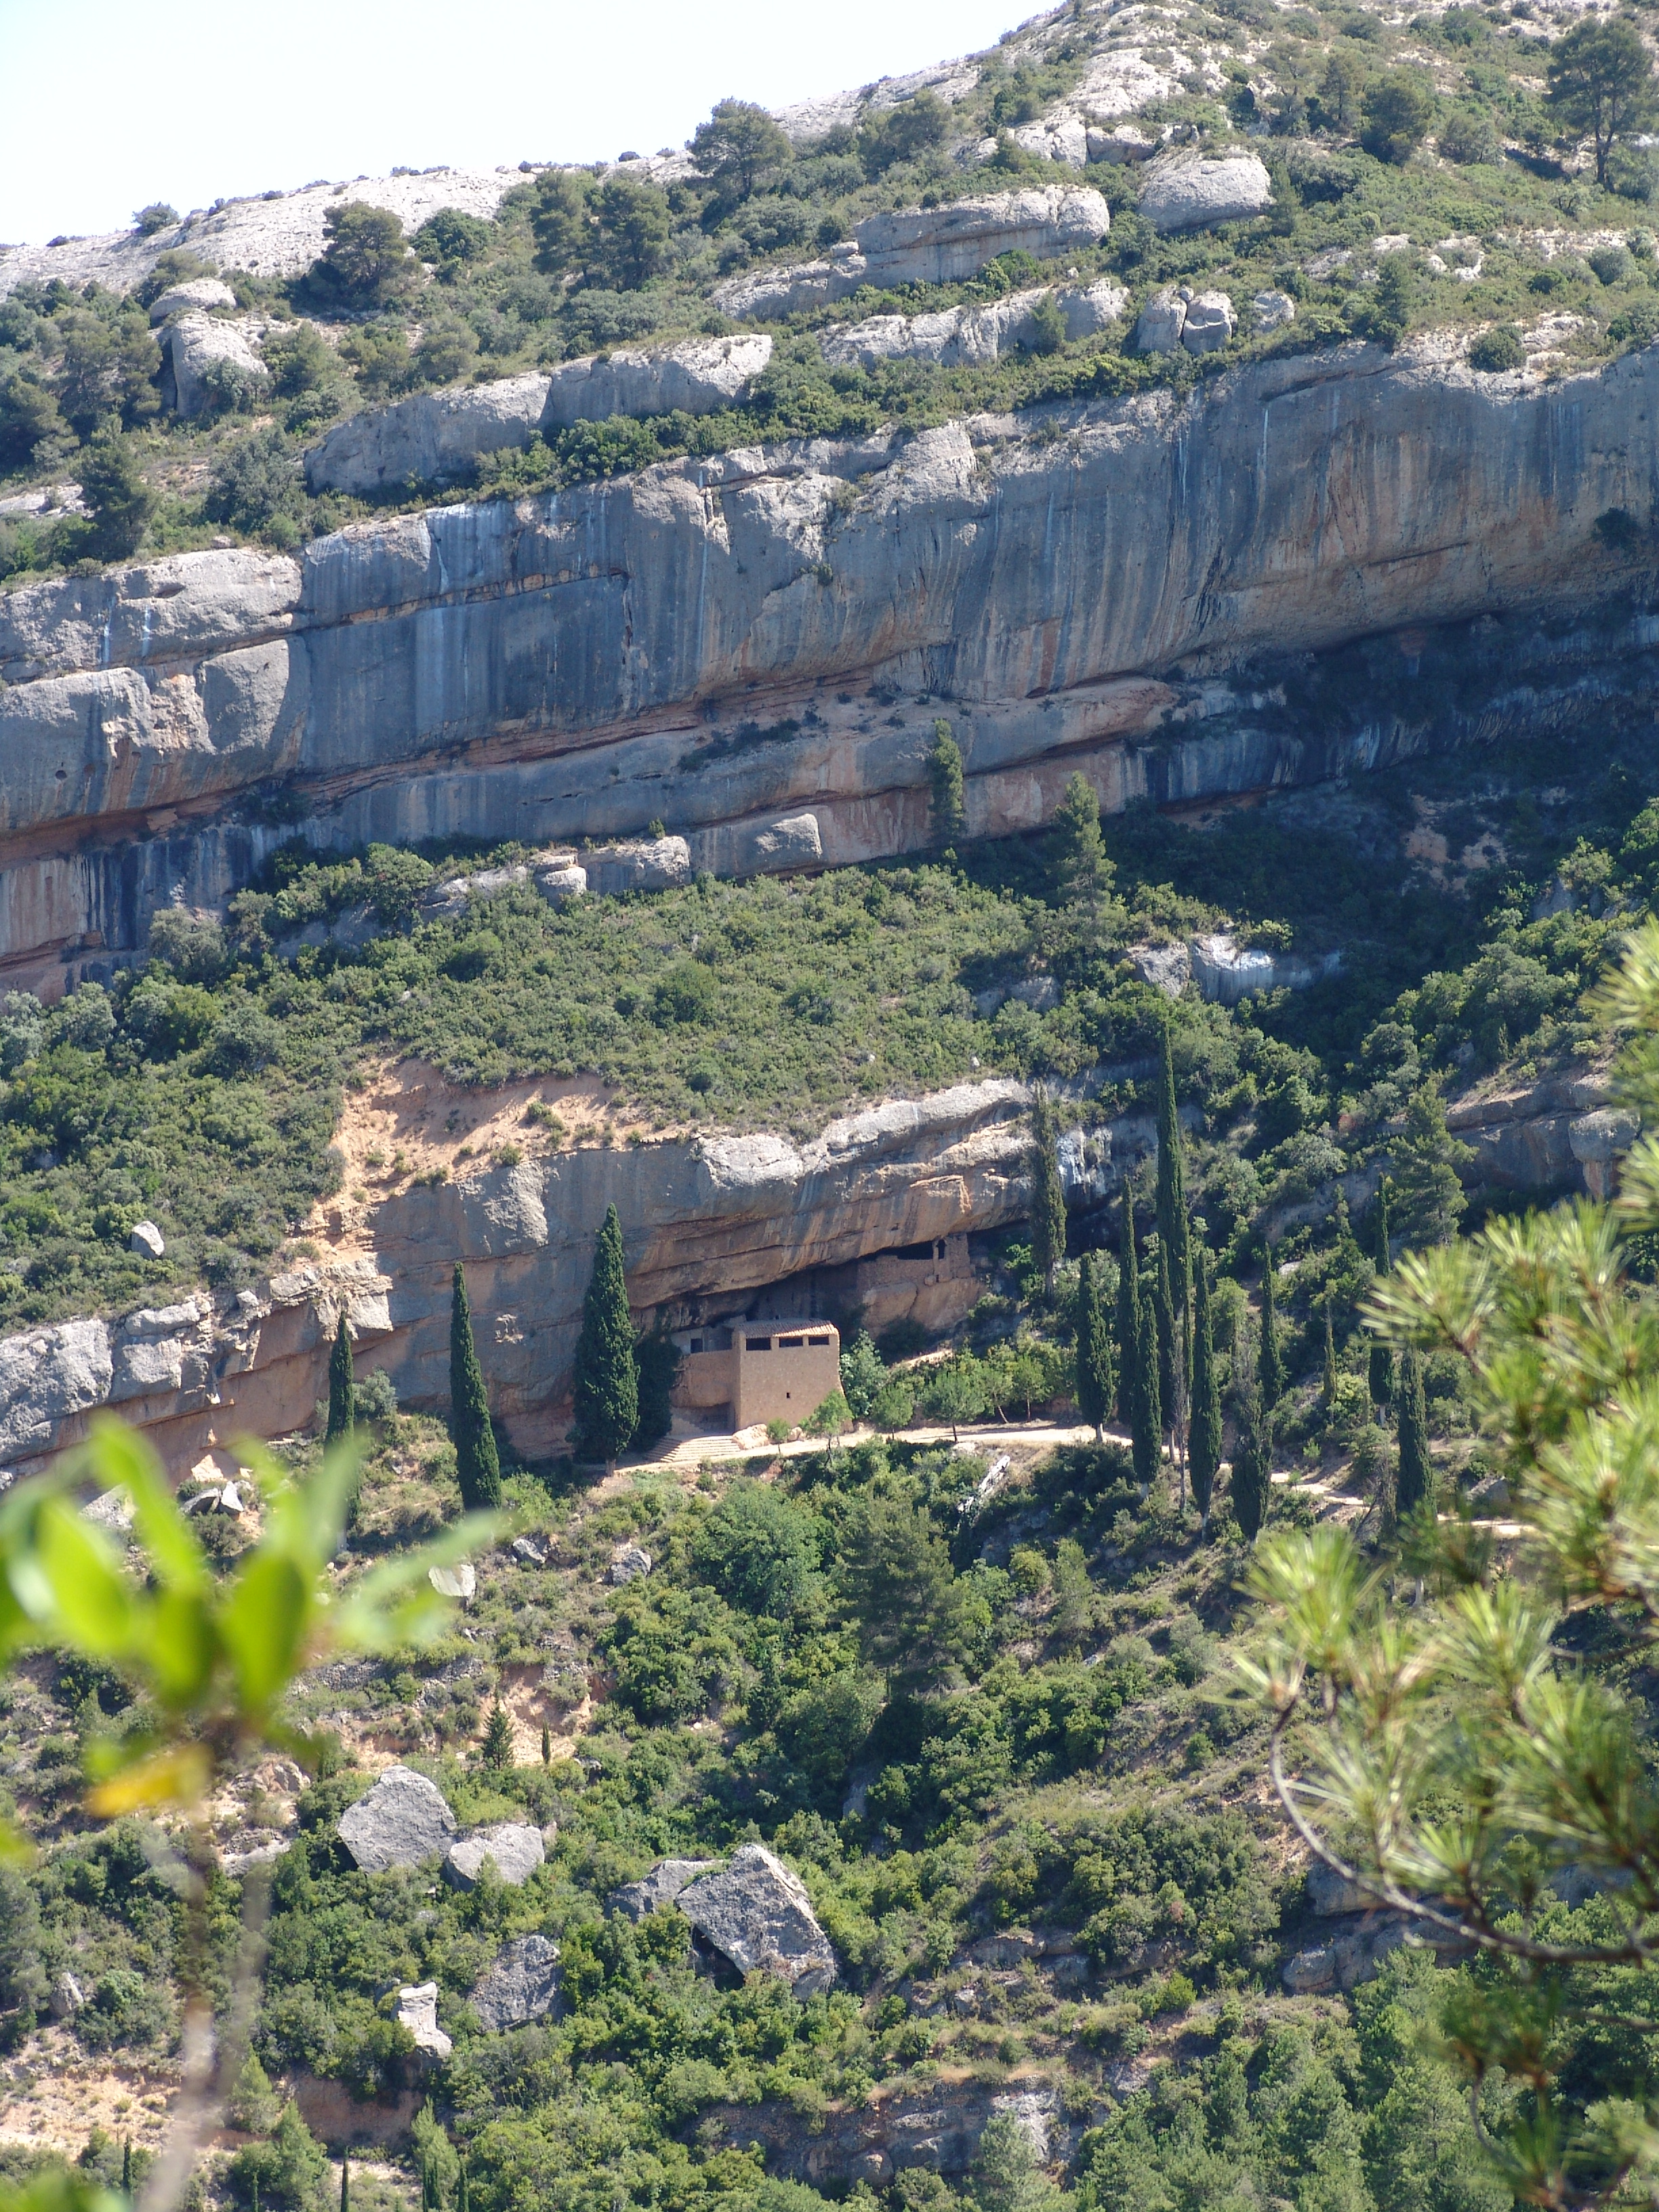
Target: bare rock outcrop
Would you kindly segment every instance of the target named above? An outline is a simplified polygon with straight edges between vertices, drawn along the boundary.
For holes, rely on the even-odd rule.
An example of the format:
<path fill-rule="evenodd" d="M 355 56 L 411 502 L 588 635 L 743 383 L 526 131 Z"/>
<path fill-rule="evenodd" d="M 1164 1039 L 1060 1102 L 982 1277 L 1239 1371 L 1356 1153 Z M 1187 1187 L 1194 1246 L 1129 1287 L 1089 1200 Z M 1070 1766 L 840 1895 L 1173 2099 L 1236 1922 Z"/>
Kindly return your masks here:
<path fill-rule="evenodd" d="M 515 1939 L 504 1947 L 472 1993 L 471 2002 L 483 2028 L 495 2033 L 543 2019 L 557 2017 L 561 2008 L 562 1988 L 559 1947 L 544 1934 L 532 1933 Z"/>
<path fill-rule="evenodd" d="M 1041 336 L 1035 312 L 1043 301 L 1052 299 L 1063 318 L 1068 342 L 1092 335 L 1107 327 L 1121 313 L 1127 296 L 1122 287 L 1104 279 L 1089 287 L 1037 288 L 1007 295 L 1006 299 L 979 307 L 957 306 L 928 314 L 878 316 L 855 325 L 829 330 L 820 335 L 819 349 L 831 365 L 856 364 L 870 368 L 890 360 L 927 361 L 950 367 L 993 361 L 1007 353 L 1036 346 Z"/>
<path fill-rule="evenodd" d="M 399 1765 L 386 1768 L 368 1791 L 342 1814 L 336 1830 L 359 1869 L 370 1874 L 416 1866 L 446 1853 L 457 1828 L 456 1817 L 441 1792 L 428 1778 Z"/>
<path fill-rule="evenodd" d="M 1067 2156 L 1074 2141 L 1061 2116 L 1058 2092 L 1051 2082 L 1016 2079 L 1000 2085 L 972 2079 L 879 2085 L 857 2106 L 831 2106 L 805 2130 L 793 2108 L 783 2102 L 725 2108 L 712 2117 L 720 2142 L 738 2148 L 757 2141 L 763 2147 L 769 2172 L 814 2186 L 887 2185 L 897 2173 L 917 2167 L 954 2178 L 969 2171 L 985 2127 L 994 2118 L 1010 2118 L 1023 2130 L 1036 2159 L 1043 2164 Z"/>
<path fill-rule="evenodd" d="M 646 1875 L 611 1892 L 607 1900 L 607 1908 L 636 1922 L 676 1901 L 688 1884 L 715 1868 L 716 1861 L 671 1858 L 658 1862 Z"/>
<path fill-rule="evenodd" d="M 808 1894 L 799 1877 L 763 1844 L 742 1845 L 725 1868 L 704 1875 L 683 1888 L 674 1900 L 702 1939 L 744 1974 L 761 1970 L 787 1981 L 798 1997 L 817 1994 L 832 1987 L 839 1970 L 834 1950 L 814 1914 Z"/>
<path fill-rule="evenodd" d="M 1170 353 L 1179 347 L 1196 355 L 1216 350 L 1228 343 L 1237 328 L 1237 316 L 1230 295 L 1218 290 L 1196 291 L 1184 285 L 1167 288 L 1153 295 L 1143 308 L 1135 325 L 1134 342 L 1137 350 L 1144 354 Z"/>
<path fill-rule="evenodd" d="M 475 1831 L 451 1844 L 445 1858 L 445 1874 L 460 1888 L 475 1888 L 482 1879 L 486 1861 L 493 1864 L 499 1880 L 507 1887 L 520 1887 L 545 1860 L 545 1847 L 540 1829 L 523 1822 L 508 1822 Z"/>
<path fill-rule="evenodd" d="M 252 342 L 264 329 L 263 323 L 243 323 L 197 311 L 188 311 L 174 318 L 161 333 L 164 357 L 164 394 L 181 419 L 191 420 L 206 411 L 212 398 L 215 372 L 226 370 L 246 386 L 256 387 L 269 382 L 269 373 Z"/>
<path fill-rule="evenodd" d="M 1279 988 L 1302 990 L 1340 971 L 1344 957 L 1339 950 L 1315 956 L 1240 945 L 1231 936 L 1218 933 L 1194 937 L 1188 945 L 1193 975 L 1205 1000 L 1230 1006 Z"/>
<path fill-rule="evenodd" d="M 154 298 L 148 311 L 152 326 L 162 324 L 172 317 L 188 311 L 207 312 L 217 308 L 234 308 L 237 303 L 233 289 L 218 278 L 203 277 L 173 284 Z"/>
<path fill-rule="evenodd" d="M 482 455 L 528 445 L 534 435 L 616 416 L 641 417 L 677 410 L 702 415 L 738 401 L 769 362 L 773 342 L 768 335 L 697 338 L 658 349 L 618 349 L 538 371 L 461 388 L 418 394 L 382 409 L 365 410 L 334 428 L 306 457 L 307 482 L 313 493 L 331 489 L 365 497 L 408 483 L 441 484 L 464 479 Z"/>
<path fill-rule="evenodd" d="M 1137 211 L 1159 232 L 1168 234 L 1189 228 L 1206 228 L 1260 214 L 1272 204 L 1272 183 L 1266 167 L 1255 155 L 1239 151 L 1212 159 L 1178 151 L 1163 156 L 1150 166 L 1137 204 Z"/>
<path fill-rule="evenodd" d="M 395 2015 L 398 2024 L 410 2031 L 417 2051 L 435 2060 L 448 2058 L 453 2050 L 453 2040 L 438 2026 L 436 2014 L 439 1990 L 435 1980 L 398 1989 Z"/>
<path fill-rule="evenodd" d="M 848 297 L 865 286 L 878 289 L 902 284 L 954 283 L 970 277 L 1002 253 L 1018 249 L 1046 259 L 1093 244 L 1109 230 L 1109 209 L 1102 194 L 1086 187 L 1056 185 L 969 198 L 942 206 L 870 216 L 856 226 L 853 240 L 834 246 L 824 259 L 732 278 L 714 288 L 714 297 L 726 313 L 738 316 L 777 318 Z"/>

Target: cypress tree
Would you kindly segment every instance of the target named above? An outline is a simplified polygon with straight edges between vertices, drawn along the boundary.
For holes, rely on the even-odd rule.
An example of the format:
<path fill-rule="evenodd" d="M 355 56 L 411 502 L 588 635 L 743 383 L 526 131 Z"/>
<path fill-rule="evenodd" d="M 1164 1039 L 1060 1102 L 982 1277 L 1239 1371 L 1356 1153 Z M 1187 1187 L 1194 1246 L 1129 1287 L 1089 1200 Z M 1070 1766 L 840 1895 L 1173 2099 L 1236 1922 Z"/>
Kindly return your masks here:
<path fill-rule="evenodd" d="M 1160 1245 L 1168 1250 L 1173 1315 L 1184 1322 L 1191 1310 L 1191 1259 L 1184 1178 L 1183 1151 L 1177 1110 L 1170 1035 L 1164 1028 L 1158 1114 L 1158 1152 L 1156 1212 Z"/>
<path fill-rule="evenodd" d="M 1322 1382 L 1322 1401 L 1328 1412 L 1334 1408 L 1336 1397 L 1338 1374 L 1334 1334 L 1333 1308 L 1333 1294 L 1328 1291 L 1323 1302 L 1324 1349 Z"/>
<path fill-rule="evenodd" d="M 499 1459 L 489 1417 L 486 1392 L 473 1339 L 468 1299 L 462 1267 L 459 1262 L 454 1267 L 453 1282 L 450 1374 L 452 1437 L 456 1447 L 458 1477 L 464 1504 L 469 1510 L 492 1510 L 501 1505 L 501 1492 Z"/>
<path fill-rule="evenodd" d="M 121 2178 L 121 2192 L 130 2202 L 132 2193 L 132 2175 L 131 2140 L 129 2135 L 124 2141 Z"/>
<path fill-rule="evenodd" d="M 1394 1386 L 1393 1358 L 1389 1346 L 1374 1341 L 1370 1349 L 1368 1369 L 1368 1389 L 1372 1403 L 1378 1407 L 1385 1407 L 1392 1397 Z M 1374 1263 L 1379 1278 L 1389 1272 L 1392 1265 L 1389 1247 L 1389 1182 L 1385 1177 L 1379 1189 L 1374 1212 Z"/>
<path fill-rule="evenodd" d="M 1103 1439 L 1103 1425 L 1111 1408 L 1115 1394 L 1111 1341 L 1101 1296 L 1099 1277 L 1093 1255 L 1085 1253 L 1080 1263 L 1076 1331 L 1076 1370 L 1078 1409 L 1095 1430 L 1097 1441 Z"/>
<path fill-rule="evenodd" d="M 1433 1503 L 1434 1472 L 1429 1450 L 1421 1359 L 1416 1349 L 1408 1347 L 1401 1352 L 1397 1365 L 1395 1401 L 1398 1437 L 1398 1470 L 1396 1484 L 1396 1510 L 1402 1521 L 1422 1504 Z"/>
<path fill-rule="evenodd" d="M 638 1376 L 633 1327 L 627 1301 L 620 1218 L 614 1203 L 609 1206 L 599 1236 L 575 1358 L 574 1403 L 576 1434 L 583 1455 L 611 1466 L 632 1439 L 639 1421 Z"/>
<path fill-rule="evenodd" d="M 1149 1487 L 1157 1473 L 1161 1456 L 1162 1428 L 1156 1322 L 1145 1285 L 1137 1282 L 1134 1306 L 1135 1329 L 1130 1414 L 1133 1463 L 1135 1478 L 1143 1489 Z"/>
<path fill-rule="evenodd" d="M 1270 1416 L 1284 1394 L 1285 1381 L 1282 1348 L 1279 1344 L 1276 1312 L 1276 1266 L 1271 1245 L 1264 1246 L 1261 1328 L 1261 1336 L 1257 1373 L 1265 1411 Z"/>
<path fill-rule="evenodd" d="M 1271 1446 L 1271 1418 L 1263 1406 L 1261 1385 L 1246 1335 L 1240 1342 L 1236 1365 L 1240 1382 L 1234 1402 L 1237 1437 L 1231 1470 L 1231 1496 L 1234 1516 L 1247 1541 L 1254 1542 L 1266 1518 L 1270 1491 Z"/>
<path fill-rule="evenodd" d="M 457 2212 L 470 2212 L 470 2201 L 468 2168 L 464 2156 L 459 2162 L 459 2186 L 457 2205 Z"/>
<path fill-rule="evenodd" d="M 342 2160 L 339 2212 L 349 2212 L 349 2154 L 343 2154 Z"/>
<path fill-rule="evenodd" d="M 934 723 L 934 739 L 928 755 L 931 825 L 935 845 L 950 846 L 961 833 L 965 823 L 965 799 L 963 757 L 948 720 L 938 717 Z"/>
<path fill-rule="evenodd" d="M 329 1363 L 329 1392 L 325 1449 L 350 1437 L 354 1429 L 355 1401 L 352 1346 L 344 1309 L 341 1309 Z"/>
<path fill-rule="evenodd" d="M 1220 1464 L 1223 1434 L 1222 1415 L 1212 1340 L 1207 1255 L 1201 1248 L 1195 1255 L 1192 1408 L 1189 1443 L 1190 1472 L 1194 1500 L 1200 1511 L 1203 1528 L 1207 1534 L 1215 1478 Z"/>
<path fill-rule="evenodd" d="M 1152 1303 L 1154 1323 L 1157 1382 L 1163 1429 L 1173 1429 L 1178 1425 L 1181 1393 L 1182 1349 L 1177 1332 L 1177 1316 L 1172 1288 L 1170 1252 L 1160 1236 Z"/>
<path fill-rule="evenodd" d="M 651 1331 L 640 1334 L 635 1346 L 638 1381 L 638 1420 L 632 1443 L 642 1450 L 668 1433 L 672 1425 L 672 1393 L 679 1376 L 682 1357 L 661 1316 Z"/>
<path fill-rule="evenodd" d="M 1117 1369 L 1117 1402 L 1120 1419 L 1127 1425 L 1133 1423 L 1135 1367 L 1139 1334 L 1139 1267 L 1134 1243 L 1133 1202 L 1127 1187 L 1123 1194 L 1121 1222 L 1119 1285 L 1116 1312 Z"/>
<path fill-rule="evenodd" d="M 541 1753 L 542 1762 L 544 1767 L 550 1766 L 551 1751 L 550 1728 L 544 1721 L 541 1733 Z"/>
<path fill-rule="evenodd" d="M 1063 1191 L 1058 1170 L 1056 1136 L 1052 1108 L 1042 1086 L 1036 1087 L 1031 1115 L 1032 1142 L 1030 1150 L 1032 1256 L 1034 1263 L 1042 1270 L 1047 1294 L 1053 1297 L 1056 1271 L 1066 1253 L 1066 1217 Z"/>

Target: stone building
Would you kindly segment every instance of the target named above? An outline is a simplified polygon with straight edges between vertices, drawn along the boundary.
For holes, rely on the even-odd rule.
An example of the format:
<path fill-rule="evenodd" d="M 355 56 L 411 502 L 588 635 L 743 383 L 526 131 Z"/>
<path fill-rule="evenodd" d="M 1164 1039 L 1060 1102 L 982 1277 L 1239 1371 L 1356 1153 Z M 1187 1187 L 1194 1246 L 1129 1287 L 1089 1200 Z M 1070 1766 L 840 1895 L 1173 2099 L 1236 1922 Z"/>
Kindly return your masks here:
<path fill-rule="evenodd" d="M 840 1338 L 836 1327 L 823 1322 L 740 1322 L 680 1334 L 676 1339 L 684 1357 L 673 1401 L 685 1409 L 712 1413 L 723 1407 L 732 1431 L 780 1419 L 799 1426 L 840 1386 Z"/>

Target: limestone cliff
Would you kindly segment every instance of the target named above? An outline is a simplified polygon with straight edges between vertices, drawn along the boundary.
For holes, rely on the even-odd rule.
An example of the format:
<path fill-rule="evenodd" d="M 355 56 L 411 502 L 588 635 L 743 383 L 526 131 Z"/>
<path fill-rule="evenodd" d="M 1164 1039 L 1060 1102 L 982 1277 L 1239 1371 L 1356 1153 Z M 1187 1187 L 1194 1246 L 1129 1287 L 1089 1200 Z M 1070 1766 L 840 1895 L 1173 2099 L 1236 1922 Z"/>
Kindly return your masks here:
<path fill-rule="evenodd" d="M 926 836 L 926 754 L 936 715 L 950 718 L 967 759 L 969 830 L 1006 832 L 1039 823 L 1076 768 L 1117 808 L 1142 793 L 1169 801 L 1315 776 L 1439 740 L 1589 720 L 1646 680 L 1640 551 L 1653 510 L 1659 351 L 1549 384 L 1356 345 L 1230 372 L 1197 386 L 846 442 L 799 441 L 676 463 L 573 492 L 444 508 L 345 530 L 290 558 L 248 551 L 188 555 L 20 591 L 0 601 L 0 956 L 15 978 L 46 982 L 143 939 L 150 912 L 172 897 L 215 906 L 299 823 L 319 847 L 462 836 L 545 842 L 627 834 L 659 817 L 690 839 L 696 866 L 763 865 L 750 833 L 779 813 L 812 812 L 827 864 L 907 849 Z M 1642 526 L 1597 532 L 1610 513 Z"/>

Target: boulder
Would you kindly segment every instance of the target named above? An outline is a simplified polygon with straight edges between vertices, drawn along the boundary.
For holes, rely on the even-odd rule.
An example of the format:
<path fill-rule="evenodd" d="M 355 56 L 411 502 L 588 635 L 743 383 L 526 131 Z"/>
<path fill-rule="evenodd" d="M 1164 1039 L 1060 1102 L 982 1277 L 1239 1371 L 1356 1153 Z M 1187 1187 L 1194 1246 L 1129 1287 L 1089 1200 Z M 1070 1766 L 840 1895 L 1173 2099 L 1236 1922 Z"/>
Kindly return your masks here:
<path fill-rule="evenodd" d="M 130 1494 L 124 1486 L 105 1491 L 82 1508 L 82 1517 L 113 1534 L 124 1536 L 130 1533 L 134 1524 L 134 1506 Z"/>
<path fill-rule="evenodd" d="M 1124 957 L 1136 977 L 1171 998 L 1178 998 L 1193 976 L 1192 952 L 1185 943 L 1130 947 Z"/>
<path fill-rule="evenodd" d="M 129 1234 L 129 1249 L 141 1256 L 159 1260 L 164 1256 L 167 1249 L 162 1233 L 155 1224 L 148 1220 L 142 1220 L 134 1224 Z"/>
<path fill-rule="evenodd" d="M 1367 1911 L 1378 1902 L 1358 1884 L 1346 1879 L 1322 1862 L 1316 1862 L 1310 1866 L 1306 1881 L 1306 1896 L 1310 1909 L 1319 1917 L 1330 1917 Z"/>
<path fill-rule="evenodd" d="M 1213 160 L 1185 152 L 1164 155 L 1150 167 L 1136 210 L 1160 233 L 1167 234 L 1195 228 L 1207 228 L 1262 213 L 1272 203 L 1271 179 L 1264 165 L 1255 154 L 1234 153 Z"/>
<path fill-rule="evenodd" d="M 667 836 L 654 839 L 633 839 L 590 849 L 584 856 L 586 890 L 597 896 L 619 896 L 631 891 L 654 890 L 684 884 L 690 879 L 690 848 L 684 836 Z"/>
<path fill-rule="evenodd" d="M 533 1933 L 520 1937 L 505 1946 L 473 1992 L 471 2001 L 482 2027 L 492 2033 L 558 2014 L 561 2001 L 560 1951 L 557 1945 L 544 1935 Z"/>
<path fill-rule="evenodd" d="M 1146 162 L 1159 151 L 1159 142 L 1133 124 L 1125 122 L 1107 125 L 1090 125 L 1085 137 L 1089 160 L 1118 164 Z"/>
<path fill-rule="evenodd" d="M 221 319 L 197 311 L 188 311 L 167 325 L 163 332 L 164 360 L 170 374 L 173 407 L 181 419 L 192 420 L 206 411 L 210 394 L 210 371 L 221 363 L 256 384 L 268 381 L 269 373 L 251 344 L 248 329 L 235 322 Z"/>
<path fill-rule="evenodd" d="M 399 1765 L 386 1768 L 371 1789 L 342 1815 L 336 1830 L 360 1870 L 373 1873 L 416 1866 L 446 1853 L 457 1829 L 455 1816 L 437 1787 L 428 1778 Z"/>
<path fill-rule="evenodd" d="M 1200 355 L 1220 349 L 1231 339 L 1237 322 L 1231 296 L 1216 289 L 1196 292 L 1187 303 L 1181 343 L 1190 353 Z"/>
<path fill-rule="evenodd" d="M 988 362 L 1033 344 L 1038 335 L 1034 310 L 1046 299 L 1053 298 L 1064 315 L 1067 341 L 1091 335 L 1108 326 L 1122 310 L 1127 294 L 1108 279 L 1089 287 L 1035 288 L 981 307 L 957 306 L 932 314 L 877 316 L 855 325 L 820 333 L 819 349 L 830 365 L 858 364 L 869 368 L 894 359 L 925 361 L 951 367 Z"/>
<path fill-rule="evenodd" d="M 653 1563 L 651 1554 L 638 1545 L 629 1544 L 619 1548 L 613 1557 L 605 1578 L 612 1586 L 622 1586 L 651 1573 Z"/>
<path fill-rule="evenodd" d="M 161 292 L 150 304 L 149 314 L 151 325 L 158 325 L 175 315 L 190 311 L 205 312 L 217 308 L 234 308 L 237 303 L 233 289 L 218 278 L 203 277 L 176 284 Z"/>
<path fill-rule="evenodd" d="M 1611 1195 L 1618 1162 L 1627 1153 L 1641 1132 L 1639 1117 L 1626 1109 L 1601 1108 L 1581 1115 L 1569 1124 L 1568 1137 L 1572 1154 L 1583 1169 L 1584 1182 L 1592 1197 L 1601 1200 Z"/>
<path fill-rule="evenodd" d="M 635 1923 L 676 1900 L 689 1883 L 715 1868 L 716 1861 L 671 1858 L 658 1862 L 644 1877 L 615 1889 L 607 1899 L 607 1910 L 621 1912 Z"/>
<path fill-rule="evenodd" d="M 780 317 L 848 297 L 862 288 L 959 282 L 972 276 L 1000 254 L 1018 249 L 1047 259 L 1092 245 L 1109 229 L 1109 210 L 1103 196 L 1087 187 L 1059 185 L 969 198 L 946 206 L 872 216 L 856 227 L 854 239 L 834 246 L 823 259 L 730 279 L 714 288 L 715 303 L 731 315 Z"/>
<path fill-rule="evenodd" d="M 435 1980 L 398 1989 L 395 2016 L 398 2024 L 410 2030 L 416 2049 L 437 2059 L 446 2059 L 453 2051 L 452 2039 L 437 2026 L 436 2013 L 438 1986 Z"/>
<path fill-rule="evenodd" d="M 440 1594 L 464 1603 L 470 1601 L 477 1595 L 477 1571 L 471 1563 L 461 1562 L 451 1568 L 435 1565 L 428 1570 L 428 1578 L 432 1588 Z"/>
<path fill-rule="evenodd" d="M 1133 340 L 1135 351 L 1143 355 L 1173 353 L 1180 344 L 1186 316 L 1185 289 L 1166 288 L 1153 295 L 1143 307 L 1136 322 Z"/>
<path fill-rule="evenodd" d="M 477 1831 L 451 1844 L 444 1867 L 449 1879 L 459 1887 L 472 1888 L 480 1881 L 485 1860 L 494 1861 L 500 1880 L 507 1886 L 520 1887 L 544 1861 L 545 1852 L 541 1830 L 527 1824 L 509 1822 Z"/>
<path fill-rule="evenodd" d="M 1291 324 L 1296 318 L 1296 302 L 1288 293 L 1269 289 L 1254 295 L 1251 305 L 1255 327 L 1259 333 L 1267 333 Z"/>
<path fill-rule="evenodd" d="M 762 1970 L 788 1982 L 794 1995 L 803 1997 L 829 1990 L 839 1972 L 835 1954 L 814 1914 L 806 1891 L 798 1877 L 763 1845 L 753 1844 L 741 1847 L 724 1869 L 704 1875 L 681 1891 L 676 1902 L 703 1941 L 743 1974 Z"/>
<path fill-rule="evenodd" d="M 553 907 L 560 908 L 585 895 L 588 883 L 586 870 L 571 860 L 538 866 L 533 872 L 537 891 Z"/>
<path fill-rule="evenodd" d="M 773 341 L 762 334 L 700 338 L 655 349 L 623 349 L 483 384 L 414 396 L 388 407 L 360 413 L 330 431 L 306 457 L 307 482 L 313 492 L 332 489 L 362 496 L 412 481 L 441 484 L 470 477 L 479 459 L 493 452 L 525 447 L 538 433 L 547 436 L 581 421 L 622 416 L 642 417 L 678 410 L 701 416 L 738 401 L 769 363 Z"/>
<path fill-rule="evenodd" d="M 101 1319 L 76 1319 L 46 1328 L 27 1331 L 0 1341 L 0 1465 L 51 1446 L 68 1418 L 107 1401 L 114 1376 L 110 1332 Z"/>
<path fill-rule="evenodd" d="M 64 2021 L 71 2018 L 86 2006 L 88 1999 L 83 1984 L 75 1973 L 66 1970 L 57 1977 L 52 1986 L 49 2000 L 50 2009 L 54 2018 Z"/>

